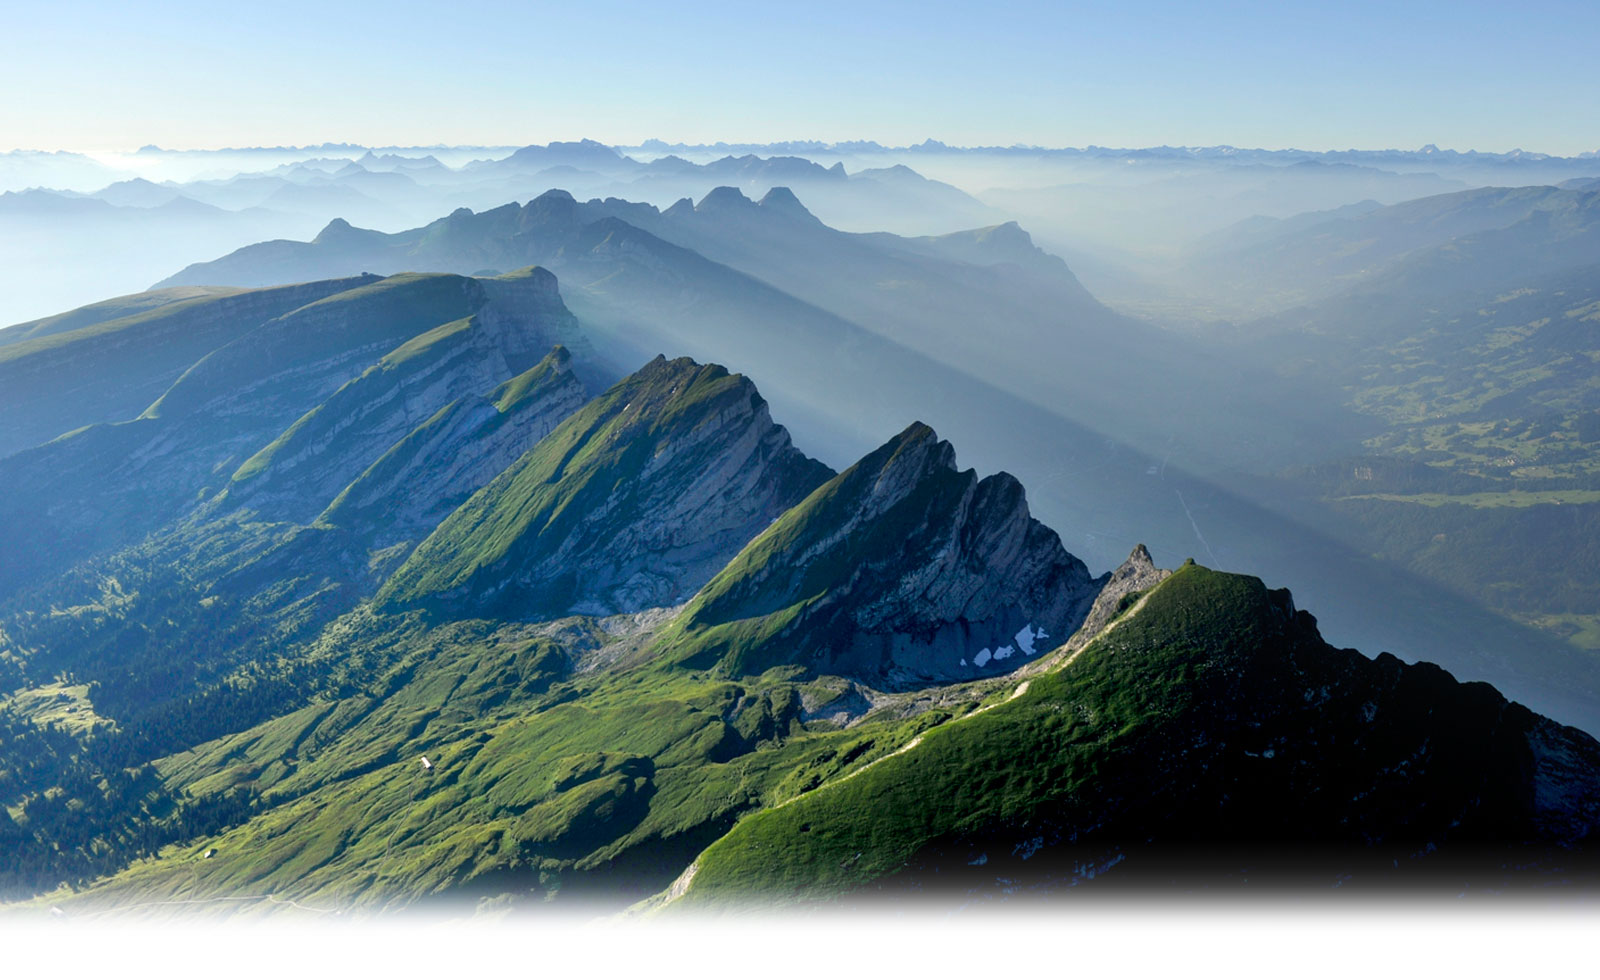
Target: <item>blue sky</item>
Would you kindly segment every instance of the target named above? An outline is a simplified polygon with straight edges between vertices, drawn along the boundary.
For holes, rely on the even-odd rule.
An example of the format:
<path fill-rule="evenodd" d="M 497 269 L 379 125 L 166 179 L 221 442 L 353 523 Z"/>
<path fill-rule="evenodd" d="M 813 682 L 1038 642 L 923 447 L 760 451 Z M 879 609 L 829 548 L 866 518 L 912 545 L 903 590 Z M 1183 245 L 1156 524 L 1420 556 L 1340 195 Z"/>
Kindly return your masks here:
<path fill-rule="evenodd" d="M 0 148 L 111 150 L 153 143 L 173 147 L 351 142 L 520 144 L 588 136 L 608 142 L 815 139 L 908 143 L 931 137 L 957 144 L 1290 146 L 1313 149 L 1437 146 L 1495 151 L 1517 148 L 1564 154 L 1600 149 L 1600 73 L 1594 65 L 1600 2 L 1182 3 L 836 3 L 831 0 L 651 3 L 365 2 L 230 4 L 184 0 L 146 4 L 61 1 L 7 6 L 0 71 Z"/>

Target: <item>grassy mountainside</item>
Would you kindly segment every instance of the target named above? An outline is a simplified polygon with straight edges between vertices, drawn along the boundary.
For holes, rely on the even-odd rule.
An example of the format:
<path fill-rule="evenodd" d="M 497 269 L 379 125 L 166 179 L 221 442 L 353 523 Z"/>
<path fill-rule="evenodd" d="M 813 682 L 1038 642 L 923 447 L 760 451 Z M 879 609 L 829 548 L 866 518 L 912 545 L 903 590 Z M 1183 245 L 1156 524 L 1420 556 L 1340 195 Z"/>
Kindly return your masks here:
<path fill-rule="evenodd" d="M 13 325 L 0 330 L 0 347 L 53 334 L 67 332 L 113 320 L 117 320 L 181 302 L 234 294 L 240 290 L 235 287 L 198 286 L 182 286 L 148 291 L 94 303 L 68 312 Z"/>
<path fill-rule="evenodd" d="M 679 671 L 641 670 L 621 675 L 580 669 L 621 624 L 588 621 L 553 636 L 525 627 L 466 621 L 423 631 L 375 632 L 384 642 L 355 642 L 356 662 L 344 664 L 346 694 L 157 763 L 167 784 L 195 794 L 258 792 L 257 815 L 237 828 L 168 852 L 106 882 L 65 906 L 72 913 L 106 902 L 273 893 L 309 906 L 372 909 L 430 901 L 630 901 L 665 886 L 697 852 L 742 814 L 880 757 L 943 715 L 848 730 L 800 722 L 805 689 L 778 675 L 730 682 Z"/>
<path fill-rule="evenodd" d="M 1329 885 L 1355 870 L 1375 884 L 1459 855 L 1471 860 L 1482 841 L 1557 837 L 1573 843 L 1591 836 L 1600 799 L 1592 782 L 1563 797 L 1534 794 L 1535 773 L 1562 774 L 1572 752 L 1593 763 L 1600 745 L 1573 729 L 1558 730 L 1483 685 L 1460 685 L 1430 665 L 1406 667 L 1389 656 L 1373 661 L 1322 644 L 1309 617 L 1254 579 L 1187 565 L 1063 668 L 1031 678 L 1003 703 L 930 731 L 906 751 L 782 806 L 748 817 L 702 855 L 681 902 L 685 907 L 808 902 L 858 894 L 877 881 L 890 889 L 987 888 L 997 892 L 1071 887 L 1125 861 L 1133 869 L 1168 845 L 1250 845 L 1257 852 L 1236 873 L 1269 875 L 1276 856 L 1266 845 L 1327 848 L 1307 873 Z M 1479 871 L 1507 875 L 1491 861 Z"/>
<path fill-rule="evenodd" d="M 580 410 L 446 520 L 385 586 L 379 601 L 542 618 L 593 605 L 610 610 L 665 604 L 695 589 L 745 541 L 828 475 L 827 469 L 792 449 L 785 431 L 772 423 L 764 402 L 747 379 L 714 365 L 659 358 Z"/>
<path fill-rule="evenodd" d="M 62 315 L 59 325 L 74 324 L 72 330 L 44 330 L 0 347 L 0 458 L 87 425 L 134 417 L 155 400 L 198 359 L 268 321 L 317 300 L 372 281 L 367 277 L 254 290 L 190 290 L 202 295 L 170 303 L 151 301 L 148 293 L 114 302 L 114 311 L 124 315 L 104 319 L 93 307 Z"/>
<path fill-rule="evenodd" d="M 471 495 L 587 401 L 585 389 L 572 370 L 570 351 L 559 345 L 538 364 L 483 394 L 461 398 L 446 405 L 398 440 L 341 491 L 318 518 L 318 523 L 363 530 L 378 547 L 424 537 Z"/>
<path fill-rule="evenodd" d="M 1033 513 L 1064 534 L 1068 548 L 1099 569 L 1121 561 L 1129 541 L 1144 540 L 1159 553 L 1198 553 L 1217 566 L 1248 569 L 1293 587 L 1317 604 L 1328 630 L 1343 642 L 1441 662 L 1464 675 L 1490 678 L 1516 697 L 1572 720 L 1593 721 L 1593 691 L 1572 658 L 1580 655 L 1558 637 L 1509 620 L 1438 582 L 1372 558 L 1372 551 L 1298 514 L 1285 518 L 1281 499 L 1259 493 L 1263 480 L 1202 478 L 1183 466 L 1185 454 L 1214 468 L 1224 456 L 1197 448 L 1171 428 L 1177 419 L 1203 426 L 1208 413 L 1224 412 L 1227 453 L 1244 452 L 1273 467 L 1303 461 L 1267 451 L 1270 444 L 1312 445 L 1336 457 L 1360 451 L 1347 411 L 1336 422 L 1313 408 L 1316 379 L 1295 376 L 1285 402 L 1322 419 L 1308 426 L 1302 416 L 1221 405 L 1206 392 L 1142 371 L 1143 351 L 1123 362 L 1135 375 L 1108 386 L 1111 402 L 1088 427 L 1067 418 L 1089 410 L 1088 388 L 1073 385 L 1056 366 L 1093 371 L 1103 362 L 1084 350 L 1059 358 L 1022 350 L 1048 377 L 1049 401 L 982 380 L 639 227 L 668 214 L 619 201 L 582 203 L 552 192 L 523 205 L 452 215 L 416 233 L 382 237 L 406 254 L 385 267 L 358 241 L 346 249 L 338 234 L 295 249 L 332 269 L 401 268 L 453 260 L 462 269 L 501 268 L 545 256 L 562 278 L 564 296 L 619 375 L 663 351 L 737 366 L 762 382 L 762 390 L 801 446 L 836 468 L 850 464 L 912 418 L 921 418 L 963 448 L 965 462 L 987 472 L 1004 469 L 1026 484 Z M 1143 454 L 1098 426 L 1142 410 L 1159 425 L 1158 449 Z M 996 263 L 981 270 L 992 288 L 1025 255 L 1015 235 L 995 233 L 982 249 Z M 801 222 L 776 198 L 767 206 L 731 201 L 764 235 Z M 222 278 L 273 273 L 247 249 L 209 270 Z M 693 220 L 708 236 L 724 226 L 731 235 L 747 222 L 719 218 L 714 207 Z M 975 267 L 974 255 L 954 254 L 920 266 L 923 280 L 954 259 Z M 895 263 L 910 262 L 925 244 L 901 239 Z M 789 261 L 802 263 L 819 254 L 814 241 Z M 1260 440 L 1234 423 L 1258 424 L 1271 438 Z M 1261 380 L 1253 375 L 1229 386 L 1242 391 Z M 1499 651 L 1522 650 L 1514 668 Z"/>
<path fill-rule="evenodd" d="M 46 555 L 0 576 L 0 781 L 12 895 L 71 885 L 42 899 L 78 915 L 102 906 L 189 901 L 210 909 L 377 910 L 439 899 L 504 907 L 592 899 L 618 908 L 682 880 L 692 903 L 737 901 L 758 883 L 767 899 L 824 899 L 864 887 L 941 886 L 948 866 L 1002 891 L 1014 873 L 1052 888 L 1115 861 L 1163 868 L 1161 846 L 1239 846 L 1257 863 L 1276 845 L 1322 844 L 1340 851 L 1310 874 L 1427 873 L 1489 847 L 1491 873 L 1535 882 L 1568 866 L 1596 825 L 1600 763 L 1594 741 L 1436 669 L 1331 649 L 1282 591 L 1191 565 L 1163 581 L 1139 550 L 1106 592 L 1033 515 L 1018 479 L 955 469 L 953 448 L 918 423 L 838 475 L 798 452 L 749 380 L 717 366 L 659 357 L 590 401 L 560 338 L 577 328 L 546 272 L 505 276 L 406 274 L 341 290 L 251 327 L 195 359 L 145 411 L 0 458 L 0 478 L 24 491 L 0 503 L 9 553 Z M 783 294 L 610 216 L 559 232 L 595 281 L 688 322 L 703 287 L 746 315 Z M 801 311 L 815 332 L 785 339 L 841 392 L 894 351 L 841 320 Z M 1174 497 L 1195 538 L 1230 503 L 1135 460 L 1146 493 Z M 1550 665 L 1462 616 L 1436 644 L 1467 634 L 1513 678 Z M 961 405 L 958 375 L 901 374 L 897 396 Z M 485 216 L 463 214 L 432 230 L 459 245 Z M 538 209 L 511 208 L 491 220 L 551 232 Z M 1372 616 L 1415 599 L 1378 578 Z M 1303 541 L 1265 519 L 1252 532 L 1292 551 Z M 1006 434 L 1024 446 L 1045 421 L 1022 412 Z M 1112 630 L 1057 649 L 1089 615 Z M 1099 474 L 1074 478 L 1110 494 L 1126 488 Z M 1565 693 L 1582 703 L 1586 674 L 1576 670 Z M 881 387 L 832 409 L 880 403 Z"/>
<path fill-rule="evenodd" d="M 219 915 L 241 908 L 372 911 L 434 901 L 482 909 L 623 905 L 675 885 L 683 908 L 768 906 L 917 891 L 937 895 L 1050 891 L 1091 881 L 1158 881 L 1196 846 L 1219 856 L 1202 868 L 1211 884 L 1287 871 L 1302 885 L 1451 882 L 1464 867 L 1474 887 L 1541 882 L 1587 868 L 1581 847 L 1600 819 L 1600 745 L 1434 668 L 1335 650 L 1321 641 L 1310 618 L 1256 580 L 1188 565 L 1146 594 L 1131 595 L 1117 621 L 1066 664 L 1041 672 L 885 697 L 841 728 L 827 707 L 865 688 L 785 666 L 756 675 L 717 677 L 660 657 L 640 657 L 662 625 L 649 617 L 573 618 L 542 625 L 468 621 L 432 625 L 360 611 L 303 654 L 329 668 L 323 696 L 269 721 L 155 762 L 165 791 L 183 799 L 248 798 L 248 820 L 164 851 L 78 895 L 51 895 L 70 915 L 130 903 L 182 901 Z"/>
<path fill-rule="evenodd" d="M 220 339 L 196 327 L 194 336 L 173 340 L 135 324 L 105 333 L 177 364 L 184 353 L 202 352 L 140 417 L 97 424 L 0 460 L 10 492 L 0 500 L 0 536 L 8 557 L 0 571 L 0 714 L 11 731 L 0 751 L 4 803 L 22 837 L 7 888 L 92 880 L 161 845 L 240 820 L 252 804 L 252 789 L 190 797 L 155 780 L 149 761 L 293 710 L 324 689 L 326 668 L 286 660 L 374 590 L 440 517 L 524 451 L 587 398 L 564 347 L 519 374 L 518 368 L 575 328 L 547 272 L 529 271 L 489 281 L 440 275 L 325 283 L 259 293 L 307 301 L 283 316 L 232 323 Z M 289 505 L 264 514 L 263 495 L 235 497 L 230 472 L 274 443 L 319 459 L 312 469 L 278 484 Z M 384 506 L 369 496 L 387 474 L 373 465 L 417 447 L 408 413 L 455 421 L 422 445 L 448 454 Z M 369 370 L 408 372 L 396 399 L 336 397 Z M 9 362 L 44 371 L 25 348 L 53 344 L 70 351 L 97 327 L 6 347 L 24 354 Z M 433 332 L 467 317 L 475 345 L 468 358 Z M 264 484 L 289 460 L 274 451 L 257 470 Z M 318 433 L 292 423 L 308 415 L 333 424 Z M 357 497 L 343 496 L 347 481 L 369 478 Z M 309 523 L 339 499 L 335 522 Z M 247 292 L 203 302 L 221 305 L 258 296 Z M 85 381 L 104 367 L 88 357 Z"/>
<path fill-rule="evenodd" d="M 34 432 L 57 411 L 120 413 L 0 459 L 0 476 L 18 491 L 0 499 L 0 543 L 19 559 L 0 567 L 0 594 L 43 581 L 90 555 L 128 546 L 193 511 L 227 485 L 227 476 L 327 400 L 343 425 L 378 406 L 344 403 L 332 396 L 373 364 L 435 328 L 478 313 L 481 323 L 495 325 L 494 357 L 480 349 L 470 366 L 430 364 L 462 379 L 460 395 L 478 386 L 482 395 L 517 372 L 504 358 L 530 365 L 576 328 L 547 275 L 502 282 L 451 276 L 399 276 L 384 280 L 333 281 L 209 300 L 204 308 L 264 299 L 301 304 L 267 320 L 236 319 L 214 310 L 216 331 L 196 328 L 173 341 L 169 334 L 191 322 L 179 315 L 155 334 L 135 324 L 111 333 L 128 352 L 93 345 L 95 327 L 4 348 L 19 355 L 6 365 L 28 375 L 30 385 L 51 391 L 38 407 L 19 402 L 5 417 Z M 444 405 L 450 386 L 409 390 L 387 418 L 409 407 L 425 418 Z M 319 488 L 310 480 L 289 486 L 289 496 L 324 495 L 303 504 L 297 519 L 309 522 L 344 486 L 337 481 Z M 348 452 L 341 462 L 347 483 L 388 447 L 381 436 L 363 445 L 371 458 Z M 124 386 L 128 364 L 138 368 L 148 358 L 173 378 L 153 396 L 146 390 L 159 376 L 148 374 Z M 104 380 L 108 398 L 76 397 L 69 382 L 92 384 Z M 27 352 L 35 344 L 60 344 L 48 357 Z M 319 476 L 336 477 L 339 467 L 322 467 Z M 389 441 L 406 434 L 403 420 Z"/>

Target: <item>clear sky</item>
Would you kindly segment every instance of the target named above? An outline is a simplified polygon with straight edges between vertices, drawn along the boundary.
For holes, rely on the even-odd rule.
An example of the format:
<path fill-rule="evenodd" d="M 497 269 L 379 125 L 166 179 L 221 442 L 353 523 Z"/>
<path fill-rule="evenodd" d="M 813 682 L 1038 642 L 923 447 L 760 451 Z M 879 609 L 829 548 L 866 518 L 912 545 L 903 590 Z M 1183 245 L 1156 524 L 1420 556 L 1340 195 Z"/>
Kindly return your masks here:
<path fill-rule="evenodd" d="M 898 145 L 932 137 L 954 144 L 1231 145 L 1323 149 L 1437 146 L 1569 154 L 1600 149 L 1600 3 L 1595 0 L 1292 3 L 1240 2 L 847 2 L 536 2 L 379 0 L 241 3 L 158 0 L 148 3 L 57 0 L 6 6 L 0 18 L 0 148 L 115 150 L 153 143 L 174 148 L 350 142 L 369 144 L 518 144 L 590 137 L 609 143 L 874 139 Z"/>

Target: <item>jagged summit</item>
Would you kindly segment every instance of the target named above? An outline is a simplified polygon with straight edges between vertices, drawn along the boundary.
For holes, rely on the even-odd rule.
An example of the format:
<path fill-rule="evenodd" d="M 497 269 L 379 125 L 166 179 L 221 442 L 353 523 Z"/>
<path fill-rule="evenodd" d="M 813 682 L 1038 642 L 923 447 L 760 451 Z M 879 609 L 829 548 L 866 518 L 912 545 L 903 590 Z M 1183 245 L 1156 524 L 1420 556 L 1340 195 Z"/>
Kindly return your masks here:
<path fill-rule="evenodd" d="M 489 611 L 516 618 L 536 619 L 575 611 L 609 613 L 671 604 L 693 593 L 750 538 L 831 474 L 827 468 L 795 450 L 785 430 L 772 422 L 765 402 L 750 381 L 719 366 L 660 356 L 576 413 L 442 523 L 386 585 L 380 597 L 389 602 L 474 615 Z"/>
<path fill-rule="evenodd" d="M 1140 542 L 1133 550 L 1128 558 L 1111 572 L 1078 630 L 1062 648 L 1069 655 L 1081 649 L 1142 596 L 1172 574 L 1169 570 L 1158 568 L 1144 544 Z"/>
<path fill-rule="evenodd" d="M 1021 484 L 1004 472 L 980 480 L 973 470 L 957 471 L 953 446 L 918 421 L 812 494 L 749 545 L 695 599 L 680 619 L 682 659 L 699 668 L 719 663 L 736 672 L 757 673 L 777 663 L 797 662 L 820 671 L 846 674 L 890 686 L 913 686 L 1004 672 L 1045 651 L 1049 638 L 1063 639 L 1078 627 L 1100 587 L 1082 563 L 1063 550 L 1058 535 L 1030 517 Z"/>

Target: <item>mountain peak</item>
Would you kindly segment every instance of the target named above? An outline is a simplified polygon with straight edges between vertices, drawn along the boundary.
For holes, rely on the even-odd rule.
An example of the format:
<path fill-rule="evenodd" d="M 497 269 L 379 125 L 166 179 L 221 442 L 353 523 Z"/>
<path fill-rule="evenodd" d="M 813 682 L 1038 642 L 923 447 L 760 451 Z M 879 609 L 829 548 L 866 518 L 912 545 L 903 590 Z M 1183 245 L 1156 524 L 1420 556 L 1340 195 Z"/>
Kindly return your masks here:
<path fill-rule="evenodd" d="M 557 188 L 552 188 L 529 201 L 522 209 L 520 223 L 524 228 L 535 225 L 546 225 L 565 226 L 575 221 L 579 204 L 570 192 Z"/>
<path fill-rule="evenodd" d="M 542 169 L 552 165 L 562 164 L 579 166 L 604 167 L 630 162 L 613 148 L 594 140 L 585 139 L 575 142 L 552 142 L 546 145 L 534 144 L 518 149 L 502 162 L 515 167 L 536 167 Z"/>
<path fill-rule="evenodd" d="M 956 458 L 954 448 L 950 443 L 940 439 L 934 429 L 917 420 L 883 446 L 856 465 L 878 472 L 878 476 L 872 485 L 872 492 L 888 506 L 901 499 L 911 486 L 917 484 L 942 471 L 956 472 Z"/>
<path fill-rule="evenodd" d="M 703 585 L 742 545 L 830 475 L 828 469 L 795 450 L 785 430 L 771 421 L 766 404 L 749 380 L 718 365 L 659 356 L 575 413 L 442 523 L 382 590 L 384 600 L 470 614 L 493 610 L 515 617 L 613 613 L 673 604 Z"/>
<path fill-rule="evenodd" d="M 696 208 L 696 212 L 701 212 L 751 207 L 755 204 L 738 188 L 724 185 L 713 189 L 705 195 Z"/>
<path fill-rule="evenodd" d="M 559 202 L 571 202 L 576 203 L 574 196 L 567 190 L 559 188 L 552 188 L 545 191 L 530 201 L 530 205 L 542 202 L 550 203 Z"/>
<path fill-rule="evenodd" d="M 758 673 L 786 661 L 902 689 L 1005 672 L 1054 646 L 1041 641 L 1069 636 L 1082 621 L 1101 585 L 1062 547 L 1058 536 L 1030 516 L 1021 484 L 1004 472 L 980 480 L 972 470 L 956 470 L 954 448 L 918 421 L 823 486 L 754 541 L 691 604 L 679 620 L 679 661 L 702 670 L 719 664 L 736 673 Z"/>
<path fill-rule="evenodd" d="M 759 206 L 773 213 L 800 220 L 807 223 L 821 225 L 821 221 L 806 208 L 790 188 L 785 186 L 773 186 L 760 201 Z"/>
<path fill-rule="evenodd" d="M 350 242 L 355 239 L 382 234 L 379 232 L 357 228 L 344 218 L 333 218 L 311 242 L 317 245 L 337 245 Z"/>
<path fill-rule="evenodd" d="M 1146 546 L 1141 542 L 1133 550 L 1127 559 L 1112 572 L 1094 602 L 1082 625 L 1065 646 L 1066 652 L 1070 654 L 1080 650 L 1143 594 L 1162 582 L 1173 573 L 1156 566 Z"/>

